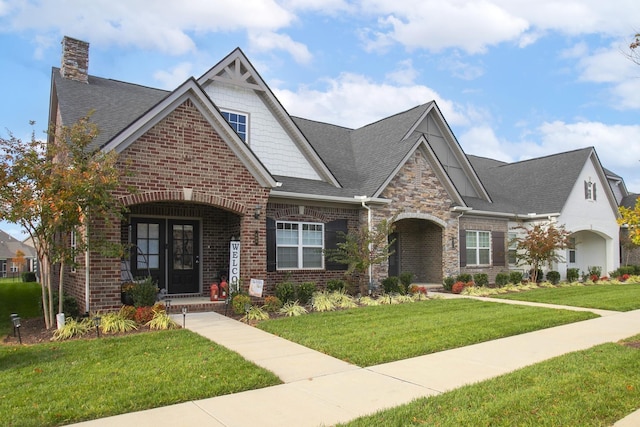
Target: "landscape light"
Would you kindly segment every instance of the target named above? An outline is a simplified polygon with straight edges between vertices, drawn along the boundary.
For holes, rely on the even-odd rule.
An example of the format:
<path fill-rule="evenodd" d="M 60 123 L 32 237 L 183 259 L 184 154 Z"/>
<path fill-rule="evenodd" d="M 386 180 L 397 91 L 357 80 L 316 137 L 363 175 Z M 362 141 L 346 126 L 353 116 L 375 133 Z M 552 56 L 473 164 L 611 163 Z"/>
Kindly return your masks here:
<path fill-rule="evenodd" d="M 101 317 L 99 316 L 95 316 L 93 319 L 94 324 L 96 328 L 97 336 L 99 339 L 100 337 L 100 331 Z"/>
<path fill-rule="evenodd" d="M 182 307 L 183 321 L 183 328 L 187 327 L 186 326 L 186 319 L 187 309 L 186 307 Z"/>
<path fill-rule="evenodd" d="M 17 331 L 17 335 L 19 340 L 19 343 L 22 344 L 20 330 L 21 325 L 21 321 L 20 317 L 16 315 L 15 317 L 13 316 L 12 315 L 12 320 L 14 328 L 14 331 Z"/>

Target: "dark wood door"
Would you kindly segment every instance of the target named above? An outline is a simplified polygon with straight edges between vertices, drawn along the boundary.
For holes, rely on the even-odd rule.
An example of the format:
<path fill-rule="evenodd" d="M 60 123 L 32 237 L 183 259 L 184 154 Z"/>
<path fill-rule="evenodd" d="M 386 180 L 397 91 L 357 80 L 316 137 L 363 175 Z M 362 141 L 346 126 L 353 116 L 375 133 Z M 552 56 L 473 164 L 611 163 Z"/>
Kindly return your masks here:
<path fill-rule="evenodd" d="M 174 219 L 168 221 L 168 277 L 169 281 L 168 286 L 168 294 L 174 294 L 197 293 L 200 291 L 200 258 L 199 221 Z"/>

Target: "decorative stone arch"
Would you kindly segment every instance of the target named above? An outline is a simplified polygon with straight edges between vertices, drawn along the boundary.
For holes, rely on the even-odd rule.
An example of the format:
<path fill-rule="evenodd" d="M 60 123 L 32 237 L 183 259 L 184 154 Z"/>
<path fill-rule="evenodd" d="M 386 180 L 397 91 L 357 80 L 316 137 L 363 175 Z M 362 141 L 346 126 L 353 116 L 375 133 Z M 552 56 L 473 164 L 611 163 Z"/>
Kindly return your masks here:
<path fill-rule="evenodd" d="M 248 211 L 247 207 L 233 200 L 224 198 L 219 196 L 210 195 L 188 189 L 181 190 L 172 190 L 150 191 L 141 193 L 131 194 L 120 198 L 124 206 L 128 206 L 156 202 L 179 201 L 185 201 L 199 203 L 216 207 L 226 210 L 239 215 L 244 216 Z"/>
<path fill-rule="evenodd" d="M 427 213 L 405 212 L 397 215 L 394 220 L 394 226 L 395 230 L 392 236 L 395 240 L 392 248 L 394 252 L 389 259 L 389 275 L 397 275 L 403 273 L 412 273 L 416 283 L 441 283 L 443 276 L 443 250 L 446 222 L 442 219 Z"/>

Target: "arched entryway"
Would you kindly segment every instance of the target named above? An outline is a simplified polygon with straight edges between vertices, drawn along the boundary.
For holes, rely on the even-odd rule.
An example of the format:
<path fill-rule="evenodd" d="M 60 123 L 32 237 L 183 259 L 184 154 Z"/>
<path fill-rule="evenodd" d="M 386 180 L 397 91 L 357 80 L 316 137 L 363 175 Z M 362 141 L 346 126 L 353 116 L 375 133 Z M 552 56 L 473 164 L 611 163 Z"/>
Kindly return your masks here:
<path fill-rule="evenodd" d="M 441 283 L 443 278 L 442 268 L 443 262 L 442 244 L 443 238 L 443 227 L 433 220 L 411 217 L 398 219 L 394 224 L 394 233 L 389 237 L 394 240 L 391 248 L 393 252 L 389 258 L 389 276 L 398 276 L 403 273 L 413 273 L 415 283 Z"/>

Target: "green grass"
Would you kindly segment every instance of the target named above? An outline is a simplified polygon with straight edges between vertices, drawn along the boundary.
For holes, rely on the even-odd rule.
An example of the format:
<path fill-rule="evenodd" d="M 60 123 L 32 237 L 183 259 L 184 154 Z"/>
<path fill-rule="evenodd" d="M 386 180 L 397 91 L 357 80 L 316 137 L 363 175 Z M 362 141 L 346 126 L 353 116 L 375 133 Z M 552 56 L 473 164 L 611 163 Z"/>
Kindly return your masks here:
<path fill-rule="evenodd" d="M 617 311 L 627 311 L 640 309 L 640 284 L 605 284 L 599 285 L 595 285 L 549 288 L 536 289 L 517 293 L 512 293 L 493 296 L 495 298 L 535 302 L 566 305 L 580 307 L 592 308 Z"/>
<path fill-rule="evenodd" d="M 259 323 L 256 327 L 359 366 L 368 366 L 408 358 L 559 325 L 599 317 L 592 313 L 503 304 L 466 299 L 447 300 L 438 299 L 404 304 L 368 307 L 332 312 L 315 313 L 293 318 L 278 318 Z"/>
<path fill-rule="evenodd" d="M 33 318 L 41 316 L 41 289 L 40 284 L 34 282 L 26 283 L 12 279 L 3 279 L 0 282 L 0 336 L 4 336 L 12 330 L 12 325 L 10 319 L 10 313 L 16 313 L 23 319 Z"/>
<path fill-rule="evenodd" d="M 344 424 L 351 427 L 366 426 L 401 426 L 422 425 L 457 426 L 609 426 L 637 409 L 640 398 L 640 350 L 611 343 L 562 356 L 489 380 L 454 390 L 440 395 L 422 399 Z"/>
<path fill-rule="evenodd" d="M 43 344 L 32 346 L 0 346 L 0 419 L 3 426 L 53 426 L 108 416 L 275 385 L 281 382 L 274 374 L 256 366 L 230 351 L 194 333 L 184 330 L 152 332 L 126 336 Z"/>

